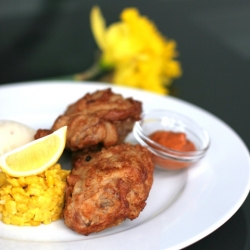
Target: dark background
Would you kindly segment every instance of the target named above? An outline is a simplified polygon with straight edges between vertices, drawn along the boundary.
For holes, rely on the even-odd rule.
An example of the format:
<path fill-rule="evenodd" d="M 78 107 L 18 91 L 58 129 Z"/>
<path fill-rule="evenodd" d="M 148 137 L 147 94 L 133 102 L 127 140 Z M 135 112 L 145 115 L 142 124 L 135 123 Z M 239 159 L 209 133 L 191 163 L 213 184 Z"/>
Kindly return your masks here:
<path fill-rule="evenodd" d="M 250 144 L 250 120 L 249 116 L 250 70 L 250 0 L 128 0 L 124 1 L 108 0 L 76 0 L 72 1 L 66 0 L 0 0 L 0 84 L 64 77 L 87 69 L 94 61 L 94 52 L 97 48 L 90 30 L 89 15 L 91 7 L 96 4 L 100 6 L 108 24 L 117 21 L 122 10 L 126 7 L 137 7 L 143 15 L 148 16 L 166 37 L 176 39 L 184 74 L 181 79 L 175 81 L 174 87 L 179 98 L 202 107 L 220 118 L 230 125 L 241 137 L 249 148 Z M 202 240 L 187 248 L 188 250 L 203 249 L 250 249 L 250 196 L 235 215 L 221 227 L 213 233 Z"/>

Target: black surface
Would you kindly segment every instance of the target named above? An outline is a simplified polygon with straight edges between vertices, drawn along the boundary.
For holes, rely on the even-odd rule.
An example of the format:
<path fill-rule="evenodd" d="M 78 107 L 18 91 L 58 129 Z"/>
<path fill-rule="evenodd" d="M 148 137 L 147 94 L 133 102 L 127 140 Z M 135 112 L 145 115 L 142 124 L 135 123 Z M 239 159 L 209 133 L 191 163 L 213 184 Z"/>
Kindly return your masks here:
<path fill-rule="evenodd" d="M 250 90 L 250 4 L 249 0 L 162 0 L 140 0 L 114 1 L 96 0 L 95 2 L 87 0 L 65 1 L 49 1 L 19 0 L 19 4 L 12 0 L 6 1 L 0 0 L 0 59 L 0 84 L 7 84 L 13 82 L 36 80 L 67 75 L 82 71 L 87 68 L 93 63 L 94 53 L 96 46 L 91 33 L 89 23 L 89 13 L 93 4 L 98 4 L 101 8 L 108 24 L 117 20 L 119 14 L 123 8 L 133 6 L 138 8 L 140 12 L 153 20 L 163 34 L 177 41 L 184 73 L 182 78 L 175 83 L 179 98 L 202 107 L 220 118 L 232 127 L 240 136 L 249 148 L 250 144 L 249 94 Z M 187 250 L 202 249 L 250 249 L 250 196 L 235 215 L 216 231 L 200 241 L 186 248 Z"/>

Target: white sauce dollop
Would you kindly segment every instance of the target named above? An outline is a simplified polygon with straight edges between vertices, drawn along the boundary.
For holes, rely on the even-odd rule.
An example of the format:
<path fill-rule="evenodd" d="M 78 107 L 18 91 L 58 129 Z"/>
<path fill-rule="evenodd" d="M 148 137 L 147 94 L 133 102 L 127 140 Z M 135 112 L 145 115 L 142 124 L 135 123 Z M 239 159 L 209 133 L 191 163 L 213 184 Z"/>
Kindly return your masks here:
<path fill-rule="evenodd" d="M 5 153 L 21 146 L 30 142 L 34 140 L 35 130 L 31 128 L 24 124 L 15 121 L 11 121 L 4 120 L 0 121 L 0 156 Z"/>

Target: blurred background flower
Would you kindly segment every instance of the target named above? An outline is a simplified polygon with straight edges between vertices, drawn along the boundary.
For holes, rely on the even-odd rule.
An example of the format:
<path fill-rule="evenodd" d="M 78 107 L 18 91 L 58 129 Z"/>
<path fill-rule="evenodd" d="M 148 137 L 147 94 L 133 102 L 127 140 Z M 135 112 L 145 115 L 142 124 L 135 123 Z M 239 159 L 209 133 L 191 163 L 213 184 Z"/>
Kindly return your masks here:
<path fill-rule="evenodd" d="M 111 82 L 111 83 L 144 89 L 162 94 L 169 94 L 169 87 L 174 79 L 180 77 L 182 73 L 180 62 L 176 59 L 178 55 L 176 48 L 176 42 L 165 37 L 159 32 L 153 22 L 149 20 L 146 16 L 141 16 L 139 12 L 136 8 L 127 8 L 122 11 L 119 22 L 114 23 L 107 27 L 103 16 L 99 7 L 95 6 L 91 9 L 90 18 L 91 28 L 96 42 L 100 50 L 100 54 L 95 65 L 85 72 L 76 75 L 77 80 L 85 80 L 101 72 L 110 72 L 102 80 Z"/>

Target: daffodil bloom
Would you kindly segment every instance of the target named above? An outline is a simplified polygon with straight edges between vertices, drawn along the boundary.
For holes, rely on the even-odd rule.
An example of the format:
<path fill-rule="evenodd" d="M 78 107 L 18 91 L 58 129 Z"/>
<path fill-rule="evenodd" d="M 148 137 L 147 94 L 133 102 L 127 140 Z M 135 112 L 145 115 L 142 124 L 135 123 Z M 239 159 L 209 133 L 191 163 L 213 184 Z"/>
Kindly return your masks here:
<path fill-rule="evenodd" d="M 121 21 L 114 23 L 107 27 L 104 19 L 99 8 L 96 6 L 91 9 L 91 26 L 94 37 L 98 46 L 101 51 L 101 55 L 100 64 L 103 69 L 112 68 L 113 72 L 112 82 L 115 84 L 121 84 L 133 87 L 145 89 L 159 93 L 168 94 L 167 86 L 169 86 L 174 78 L 180 77 L 182 73 L 180 63 L 176 60 L 177 54 L 175 41 L 166 39 L 157 29 L 153 23 L 146 16 L 141 16 L 136 8 L 127 8 L 123 10 L 120 17 Z"/>

